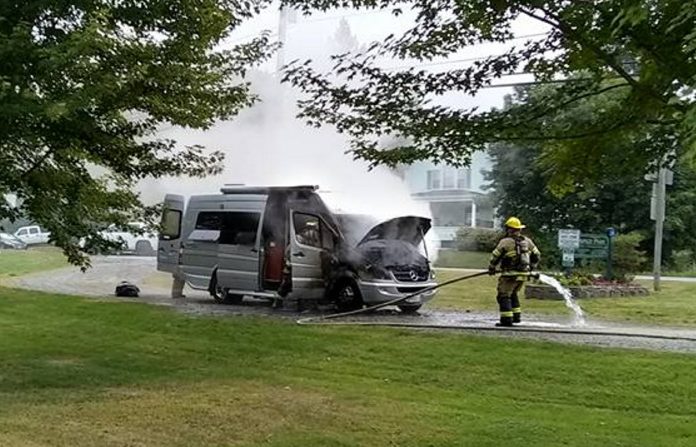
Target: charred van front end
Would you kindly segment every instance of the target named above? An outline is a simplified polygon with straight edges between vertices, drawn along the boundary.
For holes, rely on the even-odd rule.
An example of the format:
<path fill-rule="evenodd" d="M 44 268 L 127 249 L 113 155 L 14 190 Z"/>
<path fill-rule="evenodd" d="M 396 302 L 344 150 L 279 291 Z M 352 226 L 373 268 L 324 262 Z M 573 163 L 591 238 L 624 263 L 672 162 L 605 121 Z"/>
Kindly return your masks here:
<path fill-rule="evenodd" d="M 352 260 L 358 274 L 358 282 L 364 302 L 369 305 L 385 302 L 423 290 L 435 285 L 428 258 L 424 238 L 431 225 L 430 220 L 426 218 L 410 216 L 395 218 L 366 228 L 365 222 L 368 216 L 340 215 L 339 219 L 346 234 L 353 235 L 361 231 L 363 235 L 359 238 L 353 237 Z M 435 295 L 435 291 L 424 291 L 422 295 L 417 295 L 399 306 L 403 311 L 412 312 L 417 310 Z"/>

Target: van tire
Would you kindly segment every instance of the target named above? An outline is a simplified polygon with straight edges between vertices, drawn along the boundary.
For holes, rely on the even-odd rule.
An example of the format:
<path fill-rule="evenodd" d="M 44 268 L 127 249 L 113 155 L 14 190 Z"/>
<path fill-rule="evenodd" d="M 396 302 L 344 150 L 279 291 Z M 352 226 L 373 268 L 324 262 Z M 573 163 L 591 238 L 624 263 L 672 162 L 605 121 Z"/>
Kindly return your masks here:
<path fill-rule="evenodd" d="M 361 309 L 364 305 L 360 291 L 355 281 L 349 278 L 338 280 L 333 291 L 332 296 L 335 301 L 336 308 L 341 312 L 345 312 L 354 310 Z"/>
<path fill-rule="evenodd" d="M 398 304 L 397 306 L 403 314 L 414 314 L 418 312 L 418 311 L 422 306 L 422 304 L 411 305 L 403 304 Z"/>
<path fill-rule="evenodd" d="M 241 304 L 243 300 L 243 295 L 231 294 L 226 290 L 218 286 L 217 281 L 217 277 L 218 276 L 214 275 L 211 281 L 210 289 L 210 293 L 216 303 L 221 304 Z"/>
<path fill-rule="evenodd" d="M 135 254 L 139 256 L 154 256 L 155 252 L 150 242 L 145 240 L 141 240 L 136 242 L 135 247 Z"/>

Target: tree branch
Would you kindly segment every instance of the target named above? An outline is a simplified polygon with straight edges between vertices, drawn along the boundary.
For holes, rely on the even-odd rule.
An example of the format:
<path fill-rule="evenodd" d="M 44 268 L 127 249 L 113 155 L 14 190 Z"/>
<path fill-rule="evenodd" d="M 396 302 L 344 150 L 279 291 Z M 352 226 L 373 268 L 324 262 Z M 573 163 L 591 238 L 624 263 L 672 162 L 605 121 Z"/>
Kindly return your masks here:
<path fill-rule="evenodd" d="M 591 50 L 618 74 L 628 82 L 633 88 L 640 88 L 639 82 L 617 63 L 613 56 L 604 51 L 599 47 L 592 43 L 576 32 L 566 24 L 556 15 L 543 9 L 541 10 L 547 15 L 553 17 L 554 21 L 547 18 L 537 15 L 522 6 L 519 10 L 524 14 L 532 18 L 547 24 L 559 30 L 566 36 L 573 39 Z"/>
<path fill-rule="evenodd" d="M 27 170 L 20 176 L 23 177 L 28 176 L 47 160 L 49 156 L 53 154 L 55 152 L 55 148 L 50 148 L 36 161 Z"/>
<path fill-rule="evenodd" d="M 580 139 L 600 135 L 617 130 L 623 127 L 630 125 L 633 122 L 630 120 L 624 120 L 606 128 L 589 131 L 584 133 L 568 135 L 555 135 L 511 137 L 499 136 L 493 137 L 500 141 L 556 141 Z"/>
<path fill-rule="evenodd" d="M 608 86 L 596 91 L 590 92 L 577 96 L 566 101 L 553 107 L 548 108 L 541 113 L 535 115 L 519 123 L 515 124 L 515 128 L 540 118 L 548 114 L 549 113 L 569 105 L 580 100 L 605 93 L 614 89 L 624 87 L 631 86 L 627 83 L 621 83 Z"/>

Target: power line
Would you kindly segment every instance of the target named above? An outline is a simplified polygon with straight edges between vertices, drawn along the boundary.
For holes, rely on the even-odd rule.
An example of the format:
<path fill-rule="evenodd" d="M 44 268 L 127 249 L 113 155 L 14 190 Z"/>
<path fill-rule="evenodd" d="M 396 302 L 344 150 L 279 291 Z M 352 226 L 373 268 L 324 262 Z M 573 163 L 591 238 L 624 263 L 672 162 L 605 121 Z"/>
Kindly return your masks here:
<path fill-rule="evenodd" d="M 502 88 L 508 88 L 520 86 L 548 85 L 551 84 L 561 84 L 571 82 L 576 82 L 585 80 L 586 79 L 574 78 L 572 79 L 546 80 L 535 81 L 521 82 L 509 83 L 493 84 L 485 86 L 479 87 L 479 89 Z"/>
<path fill-rule="evenodd" d="M 496 55 L 492 55 L 476 57 L 443 61 L 427 63 L 423 63 L 404 65 L 384 68 L 388 71 L 410 68 L 428 67 L 437 66 L 448 65 L 458 63 L 471 62 L 485 60 L 490 58 L 494 58 L 503 56 L 506 54 L 500 54 Z"/>
<path fill-rule="evenodd" d="M 448 65 L 457 63 L 472 62 L 484 60 L 491 58 L 506 56 L 504 52 L 503 54 L 482 56 L 460 59 L 442 61 L 411 64 L 392 67 L 385 68 L 385 70 L 396 70 L 408 68 L 428 67 L 435 66 Z M 507 40 L 518 40 L 533 37 L 547 36 L 547 33 L 535 33 L 531 34 L 517 36 Z"/>

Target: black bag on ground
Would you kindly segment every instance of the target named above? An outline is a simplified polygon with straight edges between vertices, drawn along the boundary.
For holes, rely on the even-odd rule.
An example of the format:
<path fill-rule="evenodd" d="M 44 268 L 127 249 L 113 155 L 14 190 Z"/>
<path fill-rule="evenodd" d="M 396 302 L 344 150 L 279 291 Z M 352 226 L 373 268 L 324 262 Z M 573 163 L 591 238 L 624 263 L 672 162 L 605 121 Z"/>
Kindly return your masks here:
<path fill-rule="evenodd" d="M 119 297 L 138 297 L 139 295 L 140 289 L 135 285 L 126 281 L 122 281 L 122 282 L 118 284 L 115 290 L 115 295 Z"/>

